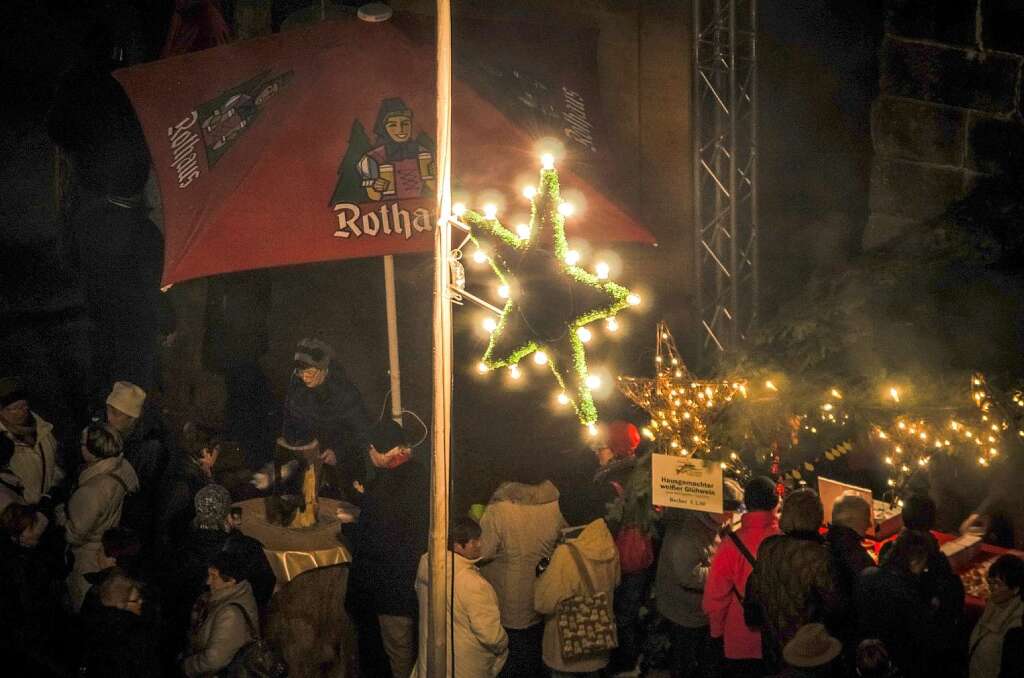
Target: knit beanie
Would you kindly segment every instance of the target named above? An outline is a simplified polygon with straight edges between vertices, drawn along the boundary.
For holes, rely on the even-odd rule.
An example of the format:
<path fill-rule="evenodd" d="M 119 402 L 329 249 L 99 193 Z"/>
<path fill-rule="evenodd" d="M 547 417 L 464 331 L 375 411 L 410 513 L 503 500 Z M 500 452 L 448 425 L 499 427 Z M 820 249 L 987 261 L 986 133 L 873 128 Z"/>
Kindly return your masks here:
<path fill-rule="evenodd" d="M 332 347 L 321 339 L 305 338 L 298 342 L 294 356 L 295 366 L 299 369 L 315 368 L 321 370 L 327 369 L 334 355 Z"/>
<path fill-rule="evenodd" d="M 218 484 L 210 483 L 199 490 L 194 498 L 195 513 L 194 526 L 200 529 L 223 530 L 225 521 L 230 513 L 231 497 L 227 489 Z"/>
<path fill-rule="evenodd" d="M 743 503 L 748 511 L 766 511 L 774 509 L 778 503 L 778 497 L 775 484 L 771 479 L 765 476 L 757 476 L 748 482 L 744 489 L 744 496 Z"/>
<path fill-rule="evenodd" d="M 17 377 L 5 377 L 0 380 L 0 408 L 4 408 L 15 402 L 28 399 L 28 394 L 21 382 Z"/>
<path fill-rule="evenodd" d="M 146 397 L 146 392 L 140 387 L 128 381 L 116 381 L 113 386 L 111 391 L 106 400 L 106 404 L 111 406 L 123 413 L 137 419 L 141 415 L 142 407 Z"/>
<path fill-rule="evenodd" d="M 612 421 L 608 428 L 608 446 L 618 458 L 634 456 L 637 447 L 641 440 L 639 432 L 636 426 L 629 422 L 621 420 Z"/>

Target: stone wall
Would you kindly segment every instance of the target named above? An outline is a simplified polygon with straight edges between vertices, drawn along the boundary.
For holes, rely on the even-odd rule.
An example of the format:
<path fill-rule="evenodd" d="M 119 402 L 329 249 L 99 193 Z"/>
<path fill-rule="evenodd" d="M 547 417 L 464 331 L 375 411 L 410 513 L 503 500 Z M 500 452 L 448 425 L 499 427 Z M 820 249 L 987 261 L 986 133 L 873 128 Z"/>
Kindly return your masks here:
<path fill-rule="evenodd" d="M 866 249 L 884 243 L 903 231 L 910 223 L 938 216 L 953 202 L 967 194 L 980 176 L 1017 173 L 1024 164 L 1024 79 L 1024 4 L 1017 0 L 887 0 L 885 34 L 879 56 L 881 93 L 872 111 L 872 137 L 875 154 L 871 179 L 870 216 L 863 243 Z"/>

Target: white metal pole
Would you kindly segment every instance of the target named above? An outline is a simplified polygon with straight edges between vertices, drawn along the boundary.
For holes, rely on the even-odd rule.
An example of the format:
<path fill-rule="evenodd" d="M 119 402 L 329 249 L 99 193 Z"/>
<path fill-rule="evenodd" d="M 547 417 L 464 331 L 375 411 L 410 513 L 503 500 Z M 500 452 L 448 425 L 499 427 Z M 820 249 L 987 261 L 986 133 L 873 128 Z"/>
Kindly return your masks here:
<path fill-rule="evenodd" d="M 394 266 L 394 255 L 385 255 L 384 260 L 384 270 L 389 361 L 391 402 L 392 417 L 397 423 L 402 424 L 401 379 L 398 343 L 397 314 Z"/>
<path fill-rule="evenodd" d="M 447 608 L 451 593 L 447 553 L 450 446 L 452 355 L 452 329 L 448 259 L 451 246 L 451 234 L 448 222 L 451 206 L 451 9 L 449 0 L 437 0 L 437 142 L 436 159 L 437 195 L 437 224 L 435 232 L 433 347 L 434 351 L 433 376 L 433 462 L 432 467 L 430 529 L 428 552 L 429 576 L 427 655 L 427 675 L 439 678 L 448 674 L 449 636 Z"/>

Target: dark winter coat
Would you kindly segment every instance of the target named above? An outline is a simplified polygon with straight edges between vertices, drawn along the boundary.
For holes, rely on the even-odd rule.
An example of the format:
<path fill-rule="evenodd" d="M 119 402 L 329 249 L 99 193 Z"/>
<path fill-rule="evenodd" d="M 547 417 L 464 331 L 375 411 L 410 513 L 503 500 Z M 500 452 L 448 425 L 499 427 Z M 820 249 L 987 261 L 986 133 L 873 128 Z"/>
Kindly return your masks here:
<path fill-rule="evenodd" d="M 163 673 L 159 658 L 157 624 L 145 615 L 139 616 L 127 611 L 99 604 L 86 612 L 83 606 L 83 623 L 86 633 L 85 651 L 81 664 L 84 675 L 108 678 L 134 678 L 140 676 L 160 677 Z"/>
<path fill-rule="evenodd" d="M 427 470 L 414 459 L 394 469 L 384 469 L 367 489 L 356 532 L 353 560 L 349 583 L 349 610 L 354 605 L 367 605 L 377 614 L 417 617 L 418 605 L 414 587 L 419 558 L 427 549 L 429 510 L 429 478 Z"/>
<path fill-rule="evenodd" d="M 837 580 L 836 569 L 828 548 L 818 533 L 791 532 L 769 537 L 762 542 L 757 554 L 757 560 L 746 586 L 745 611 L 752 610 L 754 619 L 748 619 L 748 624 L 756 621 L 761 630 L 763 656 L 767 666 L 777 668 L 782 666 L 782 649 L 802 625 L 815 622 L 833 622 L 844 603 Z"/>
<path fill-rule="evenodd" d="M 284 430 L 308 430 L 318 439 L 322 450 L 332 449 L 339 453 L 348 449 L 364 452 L 370 448 L 369 437 L 370 423 L 361 394 L 355 384 L 347 378 L 343 368 L 332 364 L 323 383 L 315 388 L 305 386 L 298 374 L 293 372 L 289 383 L 284 406 Z"/>
<path fill-rule="evenodd" d="M 129 435 L 125 438 L 122 456 L 131 466 L 139 480 L 139 489 L 126 497 L 122 510 L 120 525 L 136 531 L 144 545 L 149 546 L 165 537 L 158 530 L 158 517 L 161 511 L 163 496 L 163 485 L 169 462 L 169 447 L 166 433 L 159 421 L 157 413 L 149 407 L 144 407 L 143 412 Z M 93 417 L 93 421 L 104 422 L 106 413 L 102 412 Z"/>
<path fill-rule="evenodd" d="M 250 582 L 257 605 L 260 610 L 265 610 L 274 591 L 276 583 L 276 577 L 270 565 L 261 542 L 238 531 L 232 531 L 224 544 L 223 549 L 241 554 L 245 564 L 244 578 Z"/>
<path fill-rule="evenodd" d="M 24 548 L 5 537 L 0 540 L 0 630 L 0 654 L 8 666 L 56 667 L 62 656 L 66 620 L 61 603 L 62 583 L 65 572 L 61 564 L 40 548 Z"/>
<path fill-rule="evenodd" d="M 1002 655 L 999 678 L 1024 678 L 1024 627 L 1016 627 L 1008 631 L 1004 637 L 1002 651 Z"/>
<path fill-rule="evenodd" d="M 825 539 L 834 563 L 839 586 L 844 600 L 852 601 L 856 583 L 861 573 L 868 568 L 874 566 L 875 562 L 862 545 L 862 537 L 853 529 L 840 525 L 831 525 Z M 857 623 L 855 610 L 851 606 L 847 606 L 835 621 L 835 627 L 831 630 L 847 647 L 851 646 L 856 634 Z"/>
<path fill-rule="evenodd" d="M 942 671 L 932 674 L 933 662 L 940 648 L 934 615 L 923 597 L 919 578 L 892 567 L 870 567 L 860 575 L 855 591 L 855 600 L 858 618 L 858 638 L 877 638 L 883 641 L 897 667 L 908 678 L 943 675 Z"/>
<path fill-rule="evenodd" d="M 184 453 L 172 454 L 160 491 L 161 500 L 158 505 L 157 522 L 158 533 L 166 538 L 169 543 L 178 543 L 188 530 L 195 515 L 194 499 L 199 490 L 212 481 L 203 471 L 195 459 Z"/>

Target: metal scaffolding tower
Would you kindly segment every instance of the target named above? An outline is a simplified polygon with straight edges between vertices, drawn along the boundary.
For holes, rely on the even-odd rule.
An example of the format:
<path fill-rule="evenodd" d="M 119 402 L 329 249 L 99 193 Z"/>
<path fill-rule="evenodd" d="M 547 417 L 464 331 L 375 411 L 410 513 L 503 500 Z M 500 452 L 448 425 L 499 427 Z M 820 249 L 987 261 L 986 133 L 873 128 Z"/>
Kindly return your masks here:
<path fill-rule="evenodd" d="M 694 35 L 693 48 L 694 104 L 694 217 L 698 315 L 702 329 L 702 353 L 733 350 L 746 338 L 757 319 L 758 293 L 757 147 L 757 79 L 756 54 L 757 0 L 693 0 Z"/>

